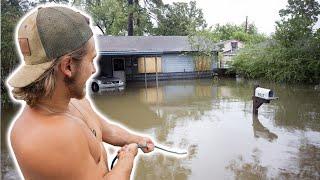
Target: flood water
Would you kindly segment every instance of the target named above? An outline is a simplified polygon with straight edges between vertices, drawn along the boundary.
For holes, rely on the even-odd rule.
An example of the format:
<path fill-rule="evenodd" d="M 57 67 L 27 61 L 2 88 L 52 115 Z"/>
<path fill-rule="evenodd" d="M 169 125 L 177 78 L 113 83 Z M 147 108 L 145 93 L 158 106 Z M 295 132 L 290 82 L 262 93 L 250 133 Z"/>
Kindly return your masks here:
<path fill-rule="evenodd" d="M 157 150 L 149 155 L 140 155 L 136 164 L 134 179 L 140 180 L 161 179 L 165 180 L 172 179 L 190 179 L 194 180 L 203 179 L 320 179 L 320 88 L 315 86 L 297 85 L 283 85 L 261 82 L 259 86 L 273 89 L 279 99 L 263 105 L 259 109 L 258 117 L 252 115 L 252 99 L 253 87 L 256 82 L 243 80 L 227 79 L 217 81 L 209 80 L 187 80 L 159 82 L 158 88 L 153 81 L 146 87 L 144 83 L 129 83 L 124 91 L 102 91 L 90 94 L 98 110 L 110 120 L 121 124 L 135 131 L 149 135 L 160 145 L 176 150 L 188 150 L 188 155 L 179 158 Z M 14 171 L 11 166 L 6 165 L 5 173 L 10 177 L 14 177 Z M 117 149 L 111 146 L 107 146 L 109 153 L 109 163 Z M 9 116 L 2 120 L 9 121 Z"/>

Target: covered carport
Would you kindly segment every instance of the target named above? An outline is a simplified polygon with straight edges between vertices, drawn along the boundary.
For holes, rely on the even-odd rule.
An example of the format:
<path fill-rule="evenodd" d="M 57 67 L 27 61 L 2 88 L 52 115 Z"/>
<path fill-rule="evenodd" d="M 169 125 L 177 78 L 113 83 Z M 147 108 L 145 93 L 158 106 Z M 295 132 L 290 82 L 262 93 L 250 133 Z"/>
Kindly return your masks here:
<path fill-rule="evenodd" d="M 100 58 L 98 62 L 99 67 L 101 76 L 110 77 L 115 77 L 120 79 L 124 82 L 132 80 L 134 75 L 139 74 L 144 74 L 144 80 L 147 84 L 147 74 L 154 73 L 156 82 L 158 85 L 158 73 L 161 72 L 161 57 L 162 53 L 158 52 L 100 52 Z"/>

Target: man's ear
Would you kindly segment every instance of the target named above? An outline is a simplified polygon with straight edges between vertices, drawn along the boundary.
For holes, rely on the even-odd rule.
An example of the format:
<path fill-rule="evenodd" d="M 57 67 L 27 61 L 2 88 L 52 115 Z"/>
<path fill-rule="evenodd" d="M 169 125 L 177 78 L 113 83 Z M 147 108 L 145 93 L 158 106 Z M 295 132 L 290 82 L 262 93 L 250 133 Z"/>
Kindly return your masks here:
<path fill-rule="evenodd" d="M 60 70 L 64 76 L 71 77 L 73 72 L 72 69 L 73 71 L 72 64 L 72 58 L 69 56 L 66 56 L 62 57 L 59 67 Z"/>

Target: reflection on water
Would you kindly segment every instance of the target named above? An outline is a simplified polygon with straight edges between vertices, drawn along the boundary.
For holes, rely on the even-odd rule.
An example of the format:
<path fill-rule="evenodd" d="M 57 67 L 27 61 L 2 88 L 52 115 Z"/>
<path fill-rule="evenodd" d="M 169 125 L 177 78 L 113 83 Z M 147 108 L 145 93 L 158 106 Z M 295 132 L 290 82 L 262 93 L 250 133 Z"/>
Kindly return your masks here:
<path fill-rule="evenodd" d="M 278 136 L 274 133 L 270 132 L 269 129 L 268 129 L 262 125 L 258 118 L 258 116 L 254 115 L 253 116 L 253 123 L 254 137 L 259 138 L 263 138 L 267 140 L 272 142 L 274 140 L 278 138 Z"/>
<path fill-rule="evenodd" d="M 260 82 L 260 86 L 273 89 L 276 94 L 280 99 L 261 106 L 259 110 L 259 116 L 252 116 L 252 89 L 255 82 L 243 80 L 221 80 L 213 82 L 212 80 L 184 80 L 182 81 L 170 81 L 160 82 L 158 87 L 153 83 L 148 83 L 147 89 L 143 83 L 136 83 L 128 84 L 125 90 L 105 91 L 90 94 L 98 110 L 112 120 L 140 132 L 150 134 L 159 144 L 176 149 L 186 149 L 189 153 L 187 157 L 177 158 L 157 151 L 149 156 L 141 155 L 137 164 L 134 177 L 139 180 L 160 179 L 274 179 L 320 179 L 320 90 L 311 86 L 295 85 L 282 85 Z M 117 150 L 110 146 L 108 150 L 114 153 Z"/>
<path fill-rule="evenodd" d="M 236 160 L 233 160 L 229 163 L 231 164 L 227 166 L 226 169 L 233 171 L 235 175 L 235 179 L 257 179 L 262 180 L 267 179 L 267 172 L 268 168 L 260 165 L 260 160 L 259 158 L 261 154 L 260 153 L 259 149 L 253 149 L 252 156 L 253 162 L 250 163 L 244 162 L 243 156 L 242 158 L 241 154 Z"/>
<path fill-rule="evenodd" d="M 188 177 L 191 173 L 191 169 L 187 166 L 183 166 L 183 161 L 182 159 L 178 159 L 174 157 L 168 156 L 161 154 L 154 154 L 153 156 L 140 158 L 140 160 L 137 166 L 138 171 L 135 174 L 135 179 L 187 179 Z"/>

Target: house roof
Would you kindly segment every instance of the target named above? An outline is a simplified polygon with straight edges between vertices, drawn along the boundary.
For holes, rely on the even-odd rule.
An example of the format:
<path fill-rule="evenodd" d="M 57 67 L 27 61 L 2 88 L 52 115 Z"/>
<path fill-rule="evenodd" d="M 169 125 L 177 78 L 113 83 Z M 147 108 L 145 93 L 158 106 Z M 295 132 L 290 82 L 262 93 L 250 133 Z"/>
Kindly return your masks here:
<path fill-rule="evenodd" d="M 178 53 L 176 52 L 191 52 L 193 51 L 188 39 L 188 36 L 97 36 L 98 43 L 99 49 L 100 54 L 105 55 L 122 55 L 153 54 Z M 213 51 L 217 51 L 214 48 Z"/>

